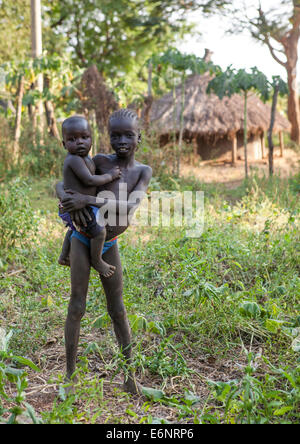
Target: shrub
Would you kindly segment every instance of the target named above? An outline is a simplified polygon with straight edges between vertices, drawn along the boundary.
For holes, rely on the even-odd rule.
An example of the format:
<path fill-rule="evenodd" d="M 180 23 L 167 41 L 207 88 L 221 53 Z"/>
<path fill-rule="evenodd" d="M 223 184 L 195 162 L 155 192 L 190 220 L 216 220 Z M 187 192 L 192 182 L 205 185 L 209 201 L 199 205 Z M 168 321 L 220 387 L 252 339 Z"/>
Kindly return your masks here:
<path fill-rule="evenodd" d="M 37 220 L 31 207 L 28 192 L 28 187 L 27 183 L 19 179 L 15 179 L 7 184 L 2 184 L 0 188 L 0 245 L 3 256 L 13 247 L 18 243 L 22 242 L 23 246 L 29 239 L 29 234 L 36 231 L 37 224 Z"/>

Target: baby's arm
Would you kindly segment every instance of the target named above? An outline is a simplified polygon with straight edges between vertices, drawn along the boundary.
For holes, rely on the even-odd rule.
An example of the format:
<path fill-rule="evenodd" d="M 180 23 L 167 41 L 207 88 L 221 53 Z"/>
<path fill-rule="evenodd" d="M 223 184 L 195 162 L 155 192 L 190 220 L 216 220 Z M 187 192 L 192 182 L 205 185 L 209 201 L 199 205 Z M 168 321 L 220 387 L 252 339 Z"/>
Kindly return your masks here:
<path fill-rule="evenodd" d="M 152 174 L 152 169 L 148 166 L 144 166 L 139 179 L 131 194 L 128 201 L 124 201 L 104 199 L 100 199 L 95 196 L 83 195 L 75 191 L 69 190 L 65 190 L 62 183 L 57 184 L 56 191 L 63 204 L 66 211 L 76 211 L 88 205 L 92 205 L 100 208 L 104 205 L 111 205 L 117 214 L 125 214 L 136 210 L 142 198 L 146 193 Z"/>
<path fill-rule="evenodd" d="M 107 173 L 102 175 L 94 175 L 92 174 L 82 158 L 78 156 L 72 156 L 72 159 L 69 160 L 69 166 L 72 170 L 74 174 L 78 177 L 83 184 L 87 186 L 94 186 L 98 187 L 108 183 L 120 177 L 121 172 L 118 166 L 115 167 Z"/>
<path fill-rule="evenodd" d="M 146 195 L 147 189 L 152 176 L 152 171 L 151 167 L 144 165 L 140 175 L 139 179 L 134 188 L 131 192 L 127 201 L 116 200 L 112 199 L 108 199 L 95 196 L 85 196 L 88 205 L 95 206 L 101 208 L 105 204 L 107 209 L 109 210 L 111 204 L 113 211 L 116 211 L 116 214 L 125 214 L 130 212 L 134 212 L 138 207 L 142 200 Z"/>

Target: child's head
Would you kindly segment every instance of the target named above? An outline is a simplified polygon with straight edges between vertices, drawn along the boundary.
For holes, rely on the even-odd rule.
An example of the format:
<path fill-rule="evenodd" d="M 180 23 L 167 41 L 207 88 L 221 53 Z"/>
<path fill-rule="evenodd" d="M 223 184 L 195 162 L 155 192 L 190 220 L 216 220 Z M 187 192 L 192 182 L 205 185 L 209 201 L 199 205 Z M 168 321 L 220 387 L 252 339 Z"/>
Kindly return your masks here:
<path fill-rule="evenodd" d="M 138 146 L 141 141 L 141 136 L 139 124 L 139 120 L 137 114 L 133 110 L 127 109 L 120 109 L 112 114 L 109 119 L 109 123 L 108 127 L 110 138 L 111 145 L 114 150 L 119 157 L 126 157 L 135 152 Z"/>
<path fill-rule="evenodd" d="M 78 155 L 82 157 L 86 156 L 89 152 L 91 148 L 92 144 L 92 136 L 90 127 L 88 121 L 82 116 L 75 115 L 65 120 L 62 125 L 62 129 L 63 143 L 64 146 L 70 154 Z"/>

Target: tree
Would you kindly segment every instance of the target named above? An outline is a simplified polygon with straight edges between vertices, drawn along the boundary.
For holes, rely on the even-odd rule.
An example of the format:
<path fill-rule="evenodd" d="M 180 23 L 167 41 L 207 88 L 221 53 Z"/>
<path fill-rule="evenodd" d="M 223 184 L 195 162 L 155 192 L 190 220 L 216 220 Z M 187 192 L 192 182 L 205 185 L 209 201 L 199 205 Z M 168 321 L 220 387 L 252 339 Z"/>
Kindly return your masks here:
<path fill-rule="evenodd" d="M 134 90 L 142 93 L 147 81 L 147 70 L 142 68 L 153 53 L 163 52 L 177 40 L 192 29 L 192 25 L 187 25 L 187 13 L 198 8 L 205 13 L 213 13 L 216 8 L 221 8 L 229 0 L 161 0 L 113 0 L 87 0 L 83 2 L 75 2 L 71 0 L 54 0 L 44 13 L 45 21 L 56 35 L 61 34 L 67 36 L 72 56 L 76 63 L 85 68 L 91 64 L 96 64 L 101 74 L 108 79 L 112 79 L 112 85 L 114 89 L 121 89 L 129 89 L 128 78 Z"/>
<path fill-rule="evenodd" d="M 248 11 L 247 16 L 242 17 L 235 7 L 231 8 L 231 12 L 234 20 L 233 32 L 243 31 L 246 27 L 250 32 L 253 38 L 266 45 L 275 61 L 286 69 L 287 75 L 289 92 L 288 101 L 288 117 L 292 126 L 291 137 L 295 142 L 300 143 L 300 117 L 299 100 L 297 86 L 297 73 L 298 45 L 300 34 L 300 0 L 280 0 L 279 4 L 275 5 L 272 1 L 268 10 L 263 9 L 261 1 L 257 2 L 256 13 L 251 13 L 249 2 L 245 6 L 244 10 Z M 239 10 L 243 9 L 239 6 Z"/>
<path fill-rule="evenodd" d="M 225 96 L 230 96 L 235 93 L 242 94 L 244 99 L 244 146 L 245 168 L 245 177 L 248 178 L 248 165 L 247 142 L 247 101 L 249 96 L 249 92 L 257 91 L 263 100 L 267 100 L 269 97 L 270 89 L 267 77 L 255 67 L 251 69 L 250 73 L 242 69 L 237 70 L 237 71 L 230 66 L 224 71 L 218 70 L 215 77 L 209 82 L 207 90 L 208 93 L 214 92 L 221 100 Z"/>
<path fill-rule="evenodd" d="M 1 43 L 0 48 L 0 64 L 19 58 L 24 58 L 30 54 L 30 9 L 28 6 L 28 2 L 24 2 L 24 0 L 6 0 L 0 2 L 0 39 Z"/>

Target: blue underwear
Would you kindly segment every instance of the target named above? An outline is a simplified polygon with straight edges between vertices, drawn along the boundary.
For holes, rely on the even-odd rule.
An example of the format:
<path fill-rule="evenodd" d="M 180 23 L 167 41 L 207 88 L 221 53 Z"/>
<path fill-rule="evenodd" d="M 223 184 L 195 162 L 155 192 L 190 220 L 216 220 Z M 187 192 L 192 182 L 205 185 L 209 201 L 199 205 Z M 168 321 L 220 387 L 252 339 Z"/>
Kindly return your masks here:
<path fill-rule="evenodd" d="M 65 225 L 69 228 L 71 228 L 72 232 L 70 239 L 70 240 L 74 237 L 76 238 L 84 244 L 89 248 L 90 248 L 90 239 L 85 235 L 77 231 L 75 227 L 72 222 L 72 220 L 69 213 L 61 213 L 62 207 L 63 206 L 60 206 L 59 217 L 64 221 Z M 105 241 L 103 248 L 102 255 L 107 251 L 114 245 L 117 243 L 117 236 L 109 241 Z M 97 218 L 97 214 L 99 210 L 99 208 L 94 206 L 91 206 L 91 207 L 96 218 Z"/>
<path fill-rule="evenodd" d="M 85 236 L 79 232 L 77 231 L 73 231 L 71 235 L 71 240 L 74 236 L 76 238 L 84 244 L 89 248 L 90 248 L 90 239 Z M 116 237 L 111 240 L 104 243 L 102 254 L 103 254 L 107 251 L 114 245 L 117 243 L 117 237 Z"/>

